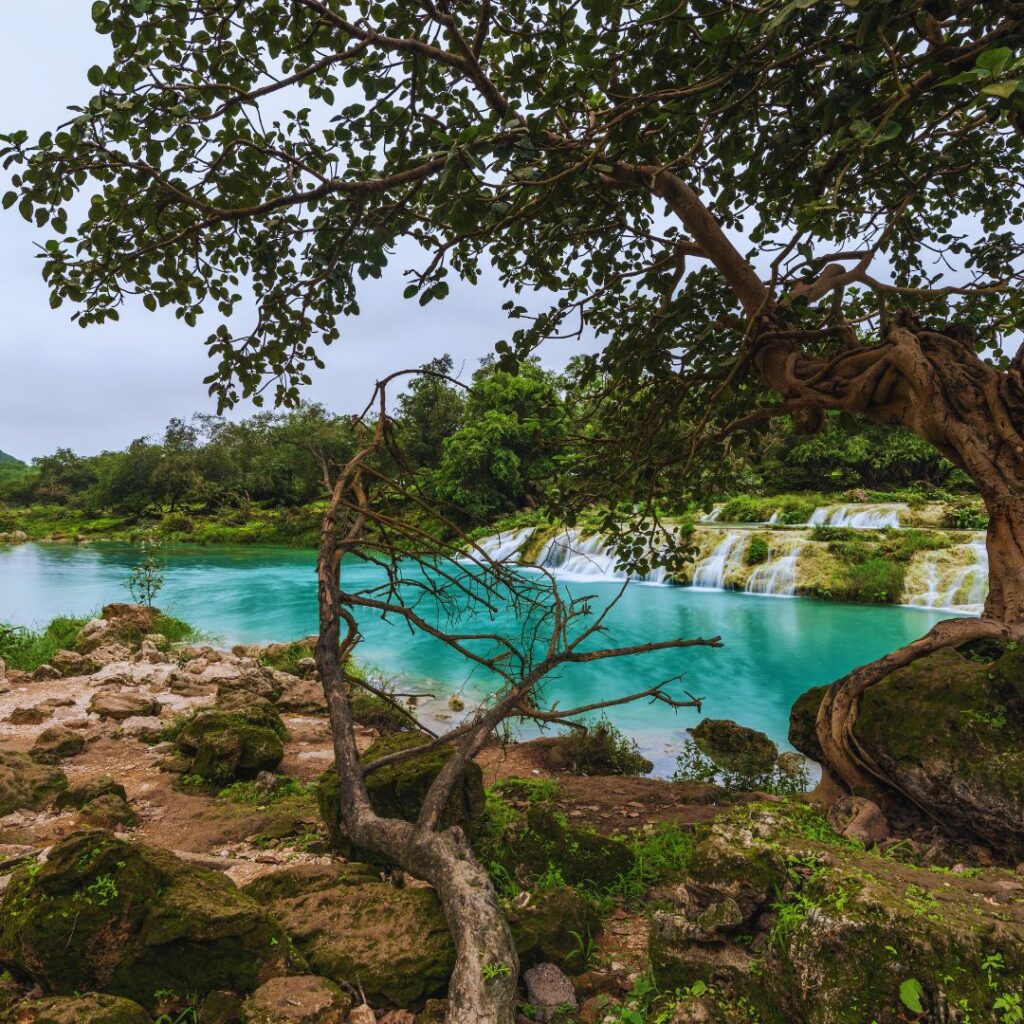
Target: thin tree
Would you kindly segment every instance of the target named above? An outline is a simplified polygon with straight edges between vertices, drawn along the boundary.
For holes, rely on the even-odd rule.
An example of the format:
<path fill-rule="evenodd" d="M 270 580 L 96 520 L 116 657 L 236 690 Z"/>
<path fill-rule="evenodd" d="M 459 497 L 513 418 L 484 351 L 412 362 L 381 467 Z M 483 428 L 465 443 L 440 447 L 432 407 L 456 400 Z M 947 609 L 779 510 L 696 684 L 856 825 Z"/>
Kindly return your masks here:
<path fill-rule="evenodd" d="M 340 794 L 340 820 L 346 836 L 358 847 L 380 855 L 435 886 L 455 942 L 456 959 L 448 991 L 447 1021 L 460 1024 L 511 1024 L 519 964 L 509 927 L 501 912 L 492 883 L 460 826 L 444 826 L 443 813 L 469 762 L 508 719 L 578 726 L 579 717 L 617 705 L 645 699 L 673 708 L 700 707 L 700 698 L 670 694 L 676 678 L 571 709 L 545 705 L 541 692 L 544 681 L 561 666 L 695 646 L 720 647 L 720 638 L 674 639 L 623 646 L 600 646 L 617 597 L 596 612 L 592 596 L 568 598 L 549 575 L 535 581 L 492 559 L 418 495 L 387 410 L 387 385 L 397 374 L 378 384 L 368 420 L 353 424 L 365 443 L 347 463 L 337 468 L 322 460 L 331 497 L 324 518 L 317 564 L 320 626 L 316 657 L 328 704 Z M 481 672 L 492 693 L 458 725 L 439 736 L 424 735 L 424 742 L 365 764 L 359 759 L 349 698 L 356 684 L 387 696 L 367 681 L 356 681 L 346 670 L 361 640 L 359 613 L 370 612 L 429 636 L 465 657 L 468 666 Z M 429 788 L 415 822 L 381 816 L 373 809 L 364 780 L 367 774 L 445 746 L 453 750 Z M 453 622 L 504 611 L 518 624 L 518 633 L 459 629 Z M 342 589 L 347 566 L 366 562 L 380 570 L 378 583 L 353 591 Z M 439 524 L 457 545 L 436 540 Z"/>
<path fill-rule="evenodd" d="M 70 300 L 82 325 L 112 320 L 137 295 L 147 308 L 168 307 L 189 326 L 215 307 L 226 319 L 206 341 L 216 366 L 207 380 L 223 406 L 272 386 L 277 402 L 292 402 L 358 305 L 358 281 L 381 276 L 396 251 L 411 264 L 405 296 L 423 303 L 443 299 L 454 276 L 474 283 L 487 265 L 513 290 L 548 289 L 556 298 L 541 314 L 509 302 L 521 325 L 498 350 L 511 361 L 553 336 L 594 331 L 605 345 L 590 367 L 644 410 L 635 432 L 607 447 L 612 459 L 640 441 L 615 478 L 624 490 L 644 491 L 674 466 L 701 500 L 713 495 L 728 454 L 780 415 L 813 432 L 830 412 L 908 427 L 972 477 L 988 509 L 989 591 L 982 619 L 941 622 L 924 638 L 836 682 L 822 706 L 817 730 L 831 767 L 850 787 L 887 779 L 852 742 L 862 690 L 913 658 L 978 637 L 1020 638 L 1024 629 L 1024 385 L 1021 356 L 1009 357 L 1023 325 L 1024 11 L 1016 0 L 767 0 L 758 4 L 683 0 L 551 2 L 444 0 L 345 3 L 340 0 L 96 0 L 92 18 L 114 46 L 110 64 L 88 72 L 95 91 L 68 122 L 31 145 L 24 131 L 7 135 L 12 188 L 2 201 L 51 231 L 42 254 L 54 306 Z M 233 313 L 249 292 L 256 297 L 256 318 L 237 331 Z"/>

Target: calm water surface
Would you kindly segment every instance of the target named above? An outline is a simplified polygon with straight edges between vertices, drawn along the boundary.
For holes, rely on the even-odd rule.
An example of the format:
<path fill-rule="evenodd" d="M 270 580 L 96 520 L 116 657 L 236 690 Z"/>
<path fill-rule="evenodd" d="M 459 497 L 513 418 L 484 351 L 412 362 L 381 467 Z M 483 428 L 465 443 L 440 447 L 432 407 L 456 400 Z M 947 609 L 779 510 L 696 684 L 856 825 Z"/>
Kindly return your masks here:
<path fill-rule="evenodd" d="M 568 667 L 547 683 L 546 698 L 565 708 L 644 688 L 667 677 L 685 674 L 684 688 L 705 699 L 706 716 L 731 719 L 764 731 L 785 747 L 789 709 L 797 696 L 811 686 L 825 683 L 925 632 L 944 613 L 890 606 L 858 606 L 671 587 L 631 585 L 611 614 L 605 644 L 630 644 L 667 638 L 722 635 L 723 649 L 687 649 Z M 180 547 L 161 551 L 167 563 L 166 584 L 157 602 L 163 609 L 214 635 L 224 644 L 289 640 L 317 631 L 314 552 L 282 548 Z M 99 544 L 88 546 L 29 544 L 0 549 L 0 622 L 38 626 L 61 614 L 88 615 L 110 601 L 130 600 L 122 583 L 140 554 L 132 546 Z M 359 621 L 365 638 L 358 657 L 389 675 L 399 676 L 402 688 L 428 690 L 441 695 L 463 689 L 469 697 L 488 692 L 492 682 L 438 642 L 366 613 Z M 700 720 L 693 708 L 676 712 L 662 704 L 642 703 L 611 709 L 609 717 L 636 740 L 662 773 L 670 772 L 685 729 Z M 618 592 L 618 584 L 589 580 L 567 585 L 569 592 L 609 599 Z M 348 572 L 347 589 L 373 582 L 372 569 L 358 565 Z M 512 622 L 502 616 L 478 622 L 495 632 L 514 632 Z"/>

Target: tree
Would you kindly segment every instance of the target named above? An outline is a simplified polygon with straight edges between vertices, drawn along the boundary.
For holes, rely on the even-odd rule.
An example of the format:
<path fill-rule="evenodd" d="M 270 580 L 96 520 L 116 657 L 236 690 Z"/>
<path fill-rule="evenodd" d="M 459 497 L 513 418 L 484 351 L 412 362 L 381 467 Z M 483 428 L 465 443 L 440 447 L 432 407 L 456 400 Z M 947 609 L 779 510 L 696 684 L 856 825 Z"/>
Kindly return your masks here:
<path fill-rule="evenodd" d="M 563 449 L 566 437 L 566 417 L 555 379 L 532 363 L 523 363 L 514 374 L 487 363 L 476 373 L 465 406 L 462 428 L 443 440 L 440 464 L 432 482 L 435 493 L 454 507 L 455 514 L 484 522 L 527 505 L 538 505 L 545 485 L 552 476 L 555 458 Z"/>
<path fill-rule="evenodd" d="M 412 465 L 431 469 L 437 467 L 441 459 L 444 442 L 458 430 L 463 420 L 465 399 L 462 393 L 449 382 L 454 370 L 453 360 L 449 354 L 428 361 L 420 369 L 424 372 L 412 379 L 405 390 L 398 398 L 398 410 L 402 448 Z"/>
<path fill-rule="evenodd" d="M 111 319 L 138 294 L 149 309 L 167 305 L 190 326 L 211 306 L 229 319 L 246 287 L 257 297 L 258 315 L 249 329 L 218 326 L 207 341 L 216 366 L 207 381 L 224 405 L 273 386 L 276 401 L 291 402 L 357 305 L 358 281 L 381 275 L 393 252 L 423 251 L 405 293 L 422 304 L 445 297 L 450 273 L 473 282 L 488 262 L 511 289 L 553 289 L 555 306 L 522 324 L 498 349 L 509 366 L 552 336 L 594 330 L 605 344 L 588 371 L 607 375 L 606 400 L 645 410 L 627 436 L 601 446 L 624 492 L 649 490 L 671 469 L 706 499 L 725 453 L 754 445 L 771 418 L 790 415 L 800 431 L 814 432 L 832 410 L 910 429 L 972 478 L 989 511 L 990 588 L 982 619 L 941 622 L 926 637 L 836 682 L 821 707 L 818 735 L 832 769 L 850 786 L 891 781 L 850 742 L 860 694 L 894 668 L 937 649 L 982 637 L 1016 640 L 1024 635 L 1024 359 L 1007 354 L 1023 327 L 1024 193 L 1024 12 L 1017 0 L 776 0 L 758 5 L 666 0 L 636 6 L 600 0 L 571 3 L 295 0 L 240 5 L 228 0 L 96 0 L 96 29 L 112 38 L 112 63 L 88 74 L 96 91 L 67 124 L 30 145 L 25 132 L 9 133 L 4 157 L 14 173 L 3 203 L 51 230 L 43 266 L 54 306 L 73 301 L 82 326 Z"/>

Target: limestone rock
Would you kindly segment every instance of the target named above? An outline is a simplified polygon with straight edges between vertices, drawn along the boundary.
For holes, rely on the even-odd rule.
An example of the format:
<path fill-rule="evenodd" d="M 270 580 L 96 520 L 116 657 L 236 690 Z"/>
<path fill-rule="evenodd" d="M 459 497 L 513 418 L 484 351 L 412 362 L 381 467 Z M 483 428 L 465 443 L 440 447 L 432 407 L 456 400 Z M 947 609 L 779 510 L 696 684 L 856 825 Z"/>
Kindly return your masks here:
<path fill-rule="evenodd" d="M 37 736 L 30 754 L 33 760 L 41 764 L 55 764 L 80 753 L 85 749 L 86 741 L 80 732 L 61 725 L 54 725 L 44 730 Z"/>
<path fill-rule="evenodd" d="M 746 776 L 757 776 L 766 774 L 771 771 L 779 754 L 776 744 L 764 733 L 748 728 L 730 720 L 703 719 L 691 732 L 695 743 L 702 752 L 724 770 Z"/>
<path fill-rule="evenodd" d="M 139 1003 L 116 996 L 97 993 L 89 993 L 79 996 L 67 996 L 42 999 L 32 1005 L 34 1024 L 151 1024 L 152 1018 Z"/>
<path fill-rule="evenodd" d="M 7 672 L 6 663 L 3 658 L 0 658 L 0 693 L 5 693 L 10 691 L 10 684 L 7 677 Z"/>
<path fill-rule="evenodd" d="M 327 715 L 327 704 L 321 683 L 311 678 L 302 679 L 292 676 L 288 676 L 276 705 L 280 711 L 306 715 Z"/>
<path fill-rule="evenodd" d="M 312 657 L 300 658 L 296 664 L 296 668 L 301 678 L 313 678 L 317 672 L 316 659 Z"/>
<path fill-rule="evenodd" d="M 552 963 L 541 963 L 529 969 L 522 974 L 527 993 L 527 1001 L 534 1009 L 538 1020 L 551 1021 L 560 1010 L 576 1011 L 577 1007 L 575 993 L 571 983 L 562 971 Z"/>
<path fill-rule="evenodd" d="M 241 1008 L 241 1024 L 343 1024 L 347 1020 L 352 1001 L 350 996 L 329 980 L 315 975 L 301 975 L 275 978 L 266 982 L 245 1000 Z"/>
<path fill-rule="evenodd" d="M 61 678 L 62 674 L 60 670 L 49 664 L 42 664 L 35 669 L 32 673 L 32 679 L 36 681 L 46 681 Z"/>
<path fill-rule="evenodd" d="M 108 793 L 98 796 L 84 805 L 79 814 L 79 819 L 82 823 L 97 828 L 116 830 L 133 827 L 137 821 L 137 816 L 125 798 L 115 793 Z"/>
<path fill-rule="evenodd" d="M 97 666 L 95 662 L 79 653 L 74 651 L 61 650 L 56 652 L 51 659 L 52 666 L 64 677 L 86 675 L 96 670 Z"/>
<path fill-rule="evenodd" d="M 200 711 L 186 724 L 177 737 L 178 748 L 192 760 L 190 772 L 208 780 L 223 783 L 237 779 L 254 778 L 259 772 L 276 768 L 283 756 L 282 738 L 285 734 L 283 723 L 273 706 L 245 694 L 246 700 L 240 707 L 217 706 Z"/>
<path fill-rule="evenodd" d="M 89 713 L 95 714 L 104 719 L 111 719 L 119 722 L 134 716 L 151 716 L 159 714 L 161 704 L 153 698 L 136 691 L 101 691 L 92 697 L 88 706 Z"/>
<path fill-rule="evenodd" d="M 380 697 L 356 686 L 349 696 L 350 707 L 353 719 L 357 724 L 369 729 L 374 729 L 384 737 L 401 732 L 417 731 L 417 726 L 414 717 Z"/>
<path fill-rule="evenodd" d="M 422 888 L 397 888 L 382 882 L 363 867 L 330 879 L 327 873 L 307 869 L 305 880 L 294 868 L 256 881 L 245 889 L 267 906 L 316 973 L 340 984 L 358 979 L 368 1001 L 375 1006 L 420 1007 L 425 999 L 444 994 L 454 961 L 454 947 L 443 911 L 433 890 Z"/>
<path fill-rule="evenodd" d="M 829 810 L 827 815 L 830 826 L 841 836 L 861 843 L 867 847 L 883 842 L 889 837 L 890 831 L 889 824 L 884 814 L 877 804 L 865 798 L 854 796 L 843 796 Z"/>
<path fill-rule="evenodd" d="M 376 1024 L 376 1016 L 372 1008 L 366 1004 L 361 1004 L 352 1010 L 349 1020 L 349 1024 Z"/>
<path fill-rule="evenodd" d="M 531 894 L 529 902 L 524 906 L 508 906 L 504 909 L 522 965 L 527 966 L 542 962 L 551 962 L 569 974 L 576 974 L 585 968 L 584 954 L 576 937 L 596 933 L 599 920 L 593 905 L 574 888 L 563 886 L 538 891 Z"/>
<path fill-rule="evenodd" d="M 113 794 L 123 800 L 127 800 L 126 789 L 109 774 L 95 779 L 78 783 L 68 788 L 59 794 L 55 801 L 55 806 L 59 809 L 69 808 L 80 809 L 97 798 Z"/>
<path fill-rule="evenodd" d="M 950 648 L 922 658 L 871 687 L 863 695 L 854 734 L 863 751 L 896 784 L 957 834 L 972 836 L 1005 856 L 1024 857 L 1024 651 L 1008 650 L 991 665 L 969 660 Z"/>
<path fill-rule="evenodd" d="M 63 772 L 57 769 L 39 764 L 24 754 L 0 750 L 0 817 L 21 808 L 35 809 L 67 787 L 67 779 Z"/>
<path fill-rule="evenodd" d="M 366 784 L 371 803 L 379 815 L 415 821 L 429 787 L 453 752 L 451 747 L 444 746 L 408 760 L 384 767 L 367 775 Z M 442 816 L 441 828 L 467 824 L 480 814 L 484 805 L 484 797 L 481 768 L 471 761 L 464 770 L 461 785 L 455 785 Z M 334 846 L 342 850 L 346 844 L 339 825 L 340 805 L 336 775 L 332 767 L 320 776 L 317 792 L 319 807 Z M 421 745 L 429 740 L 423 733 L 399 733 L 377 740 L 360 758 L 366 764 L 392 753 Z"/>
<path fill-rule="evenodd" d="M 794 747 L 813 760 L 822 763 L 825 759 L 816 732 L 816 716 L 828 686 L 819 686 L 810 689 L 797 698 L 790 711 L 789 740 Z"/>
<path fill-rule="evenodd" d="M 53 847 L 46 862 L 37 871 L 17 870 L 0 905 L 0 959 L 36 980 L 46 991 L 61 994 L 98 989 L 134 1000 L 153 1011 L 160 989 L 202 996 L 215 989 L 231 989 L 244 994 L 301 963 L 292 956 L 281 928 L 256 902 L 239 892 L 225 875 L 183 862 L 169 852 L 118 839 L 101 829 L 72 834 Z"/>

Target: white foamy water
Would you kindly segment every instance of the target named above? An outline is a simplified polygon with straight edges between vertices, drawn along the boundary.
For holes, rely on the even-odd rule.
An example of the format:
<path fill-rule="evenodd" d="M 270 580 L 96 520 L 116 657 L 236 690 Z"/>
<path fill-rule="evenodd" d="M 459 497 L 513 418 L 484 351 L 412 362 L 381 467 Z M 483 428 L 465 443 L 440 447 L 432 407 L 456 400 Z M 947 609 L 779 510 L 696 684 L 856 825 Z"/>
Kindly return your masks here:
<path fill-rule="evenodd" d="M 978 614 L 982 612 L 988 589 L 989 560 L 984 536 L 980 535 L 967 544 L 950 549 L 925 552 L 921 562 L 922 584 L 915 593 L 905 594 L 903 603 L 911 606 L 952 611 L 967 614 Z"/>
<path fill-rule="evenodd" d="M 715 547 L 708 556 L 696 564 L 691 584 L 692 588 L 700 590 L 725 590 L 727 572 L 737 567 L 749 541 L 749 535 L 741 532 L 729 532 Z"/>
<path fill-rule="evenodd" d="M 799 556 L 806 543 L 801 537 L 787 542 L 789 549 L 785 554 L 780 554 L 757 567 L 750 577 L 745 588 L 746 593 L 778 597 L 792 597 L 796 595 L 797 579 L 797 568 Z"/>
<path fill-rule="evenodd" d="M 906 509 L 903 505 L 876 505 L 846 504 L 841 505 L 817 507 L 812 514 L 808 523 L 811 527 L 821 525 L 862 529 L 900 528 L 900 513 Z"/>

